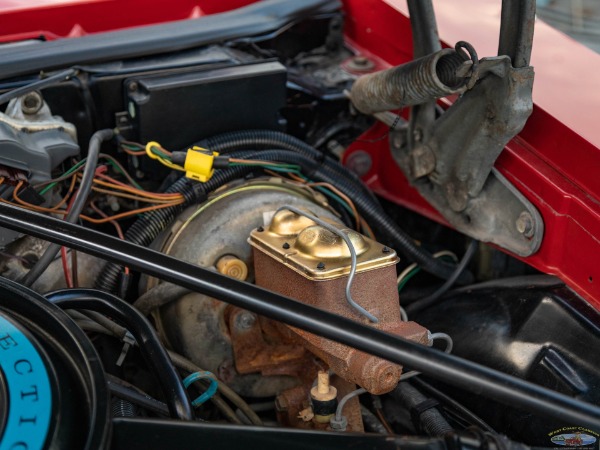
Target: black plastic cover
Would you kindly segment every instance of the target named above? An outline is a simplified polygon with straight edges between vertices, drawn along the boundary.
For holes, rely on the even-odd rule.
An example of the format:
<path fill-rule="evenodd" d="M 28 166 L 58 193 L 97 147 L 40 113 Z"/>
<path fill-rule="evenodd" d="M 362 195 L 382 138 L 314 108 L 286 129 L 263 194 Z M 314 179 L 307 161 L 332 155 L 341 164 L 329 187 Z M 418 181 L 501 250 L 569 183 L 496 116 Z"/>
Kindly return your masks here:
<path fill-rule="evenodd" d="M 410 318 L 433 331 L 449 333 L 454 343 L 453 354 L 521 378 L 592 404 L 600 404 L 600 314 L 575 294 L 566 288 L 490 288 L 456 294 Z M 551 447 L 550 434 L 565 426 L 577 427 L 582 424 L 547 419 L 485 398 L 474 390 L 467 392 L 448 387 L 445 392 L 475 412 L 494 428 L 503 432 L 510 438 L 532 446 Z"/>
<path fill-rule="evenodd" d="M 181 149 L 204 137 L 238 129 L 280 129 L 280 121 L 279 110 L 285 106 L 286 96 L 286 68 L 278 62 L 273 61 L 166 75 L 132 78 L 126 81 L 128 111 L 138 139 L 142 142 L 157 141 L 163 146 L 173 149 Z"/>

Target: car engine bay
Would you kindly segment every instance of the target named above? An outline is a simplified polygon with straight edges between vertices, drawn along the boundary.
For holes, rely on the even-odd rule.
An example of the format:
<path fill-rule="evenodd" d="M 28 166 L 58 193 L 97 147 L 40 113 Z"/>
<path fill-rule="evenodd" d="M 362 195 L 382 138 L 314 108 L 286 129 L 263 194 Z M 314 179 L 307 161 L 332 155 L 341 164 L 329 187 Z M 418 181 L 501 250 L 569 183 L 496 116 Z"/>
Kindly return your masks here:
<path fill-rule="evenodd" d="M 527 264 L 544 239 L 543 214 L 493 165 L 507 143 L 520 132 L 532 110 L 533 68 L 529 66 L 535 6 L 533 1 L 504 2 L 511 26 L 502 25 L 499 56 L 481 57 L 467 41 L 441 48 L 430 2 L 409 0 L 415 60 L 394 67 L 343 37 L 351 18 L 336 0 L 286 1 L 268 0 L 230 12 L 201 18 L 201 29 L 175 23 L 54 42 L 0 45 L 0 190 L 0 399 L 0 449 L 249 447 L 328 448 L 522 449 L 556 445 L 559 433 L 595 438 L 569 444 L 583 447 L 600 439 L 600 318 L 596 309 L 566 283 Z M 388 151 L 413 187 L 444 217 L 437 221 L 377 194 L 363 182 L 374 161 L 363 145 L 389 142 Z"/>

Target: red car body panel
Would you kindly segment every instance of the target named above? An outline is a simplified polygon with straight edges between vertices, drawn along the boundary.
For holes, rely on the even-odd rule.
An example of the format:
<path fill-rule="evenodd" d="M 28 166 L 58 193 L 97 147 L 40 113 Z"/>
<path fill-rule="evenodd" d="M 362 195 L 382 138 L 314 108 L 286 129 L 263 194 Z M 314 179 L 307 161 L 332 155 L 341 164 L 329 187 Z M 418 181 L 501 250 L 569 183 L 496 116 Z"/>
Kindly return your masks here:
<path fill-rule="evenodd" d="M 598 262 L 600 253 L 600 126 L 597 119 L 600 91 L 596 86 L 600 65 L 600 56 L 537 20 L 532 60 L 536 73 L 534 88 L 534 111 L 523 131 L 511 141 L 496 163 L 496 168 L 536 206 L 544 218 L 545 236 L 537 254 L 522 259 L 540 270 L 558 276 L 596 307 L 600 309 L 600 271 Z M 251 0 L 183 0 L 168 3 L 157 0 L 0 0 L 0 43 L 43 36 L 47 39 L 81 36 L 85 34 L 190 18 L 221 12 L 249 4 Z M 405 2 L 400 0 L 344 0 L 348 44 L 378 60 L 378 68 L 404 63 L 412 58 L 412 40 Z M 450 2 L 437 0 L 435 4 L 440 34 L 449 45 L 461 39 L 471 42 L 481 55 L 495 55 L 500 19 L 500 0 L 454 0 Z M 368 152 L 374 162 L 364 179 L 373 190 L 384 197 L 443 223 L 443 219 L 410 185 L 393 160 L 386 139 L 377 139 L 389 131 L 379 123 L 368 131 L 347 150 L 345 158 L 358 149 Z"/>

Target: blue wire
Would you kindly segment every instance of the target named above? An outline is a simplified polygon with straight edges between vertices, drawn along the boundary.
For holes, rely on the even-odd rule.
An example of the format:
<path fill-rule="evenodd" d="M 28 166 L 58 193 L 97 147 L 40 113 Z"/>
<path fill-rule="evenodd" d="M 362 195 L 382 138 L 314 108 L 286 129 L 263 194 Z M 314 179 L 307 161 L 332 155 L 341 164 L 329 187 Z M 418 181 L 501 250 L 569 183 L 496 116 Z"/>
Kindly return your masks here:
<path fill-rule="evenodd" d="M 218 383 L 214 375 L 210 372 L 207 371 L 203 372 L 197 372 L 193 373 L 186 377 L 183 381 L 184 386 L 187 388 L 193 383 L 199 380 L 204 379 L 210 379 L 210 384 L 207 390 L 201 395 L 192 401 L 192 406 L 197 407 L 201 405 L 212 397 L 217 391 Z"/>

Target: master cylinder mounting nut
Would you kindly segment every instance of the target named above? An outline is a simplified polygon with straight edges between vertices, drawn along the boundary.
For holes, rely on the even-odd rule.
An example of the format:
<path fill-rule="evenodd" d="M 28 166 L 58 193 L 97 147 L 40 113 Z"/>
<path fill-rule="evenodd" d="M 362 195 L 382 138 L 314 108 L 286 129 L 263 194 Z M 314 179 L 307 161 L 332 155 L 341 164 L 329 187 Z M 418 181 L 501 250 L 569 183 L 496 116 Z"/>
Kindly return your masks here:
<path fill-rule="evenodd" d="M 330 385 L 330 377 L 328 372 L 324 371 L 319 371 L 316 386 L 312 387 L 310 394 L 314 416 L 314 420 L 319 423 L 328 423 L 335 413 L 337 406 L 337 389 L 333 386 Z"/>

